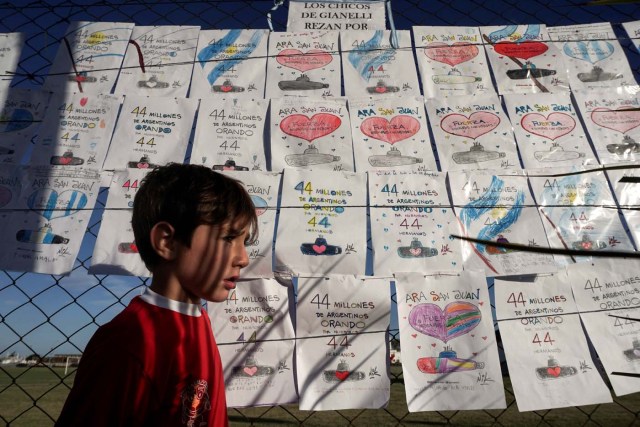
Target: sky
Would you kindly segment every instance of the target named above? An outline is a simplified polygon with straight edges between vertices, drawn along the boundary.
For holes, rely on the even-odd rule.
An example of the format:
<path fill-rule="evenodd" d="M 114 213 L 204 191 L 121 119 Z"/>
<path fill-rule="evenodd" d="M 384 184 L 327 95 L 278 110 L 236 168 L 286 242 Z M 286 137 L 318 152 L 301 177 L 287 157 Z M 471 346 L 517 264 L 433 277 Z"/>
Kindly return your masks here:
<path fill-rule="evenodd" d="M 103 189 L 83 242 L 75 270 L 67 277 L 0 271 L 0 356 L 15 350 L 24 356 L 34 353 L 79 353 L 96 329 L 120 311 L 129 300 L 140 293 L 145 280 L 136 277 L 87 275 L 85 267 L 89 265 L 107 193 Z M 23 31 L 27 39 L 13 87 L 39 88 L 60 45 L 59 40 L 70 22 L 75 20 L 133 22 L 138 25 L 200 25 L 203 29 L 218 28 L 267 28 L 266 14 L 274 4 L 269 1 L 238 2 L 234 1 L 163 1 L 153 2 L 131 1 L 119 3 L 83 0 L 77 2 L 80 6 L 64 1 L 16 1 L 0 4 L 0 33 Z M 519 1 L 515 0 L 478 3 L 471 1 L 394 1 L 392 3 L 394 21 L 397 29 L 410 29 L 412 25 L 499 25 L 533 23 L 561 25 L 610 21 L 620 38 L 626 37 L 618 23 L 640 19 L 640 6 L 629 4 L 610 6 L 585 6 L 582 0 Z M 627 57 L 636 73 L 640 64 L 640 57 L 627 40 L 622 40 Z M 272 12 L 276 31 L 284 31 L 286 23 L 286 6 Z M 393 317 L 392 328 L 397 327 L 397 318 Z"/>

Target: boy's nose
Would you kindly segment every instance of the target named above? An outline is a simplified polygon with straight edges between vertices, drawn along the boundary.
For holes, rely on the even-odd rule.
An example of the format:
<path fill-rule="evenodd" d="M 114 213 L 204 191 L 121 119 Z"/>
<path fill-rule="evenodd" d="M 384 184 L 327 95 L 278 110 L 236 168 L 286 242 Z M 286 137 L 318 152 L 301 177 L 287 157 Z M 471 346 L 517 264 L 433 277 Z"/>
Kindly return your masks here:
<path fill-rule="evenodd" d="M 249 259 L 247 251 L 245 246 L 241 245 L 239 249 L 239 253 L 237 254 L 236 261 L 236 265 L 242 268 L 246 267 L 249 263 Z"/>

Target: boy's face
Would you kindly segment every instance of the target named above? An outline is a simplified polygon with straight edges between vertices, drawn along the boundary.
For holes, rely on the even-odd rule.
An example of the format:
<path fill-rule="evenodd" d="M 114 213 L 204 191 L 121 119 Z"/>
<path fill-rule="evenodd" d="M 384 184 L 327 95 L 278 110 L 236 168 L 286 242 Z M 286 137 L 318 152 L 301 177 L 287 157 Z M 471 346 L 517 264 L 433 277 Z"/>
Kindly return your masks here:
<path fill-rule="evenodd" d="M 249 261 L 245 246 L 245 242 L 249 234 L 249 230 L 245 227 L 237 228 L 232 224 L 226 224 L 222 226 L 215 226 L 203 224 L 196 227 L 193 234 L 190 247 L 180 244 L 175 262 L 175 275 L 187 297 L 192 303 L 200 303 L 201 298 L 209 301 L 220 302 L 226 300 L 230 291 L 235 288 L 241 269 L 247 266 Z"/>

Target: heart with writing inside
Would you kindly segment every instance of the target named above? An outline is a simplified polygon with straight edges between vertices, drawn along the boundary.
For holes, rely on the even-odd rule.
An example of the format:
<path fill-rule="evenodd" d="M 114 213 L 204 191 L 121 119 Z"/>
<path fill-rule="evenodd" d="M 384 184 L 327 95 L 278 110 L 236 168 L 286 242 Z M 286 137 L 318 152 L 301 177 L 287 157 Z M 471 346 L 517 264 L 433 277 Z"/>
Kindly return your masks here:
<path fill-rule="evenodd" d="M 297 70 L 304 73 L 310 70 L 321 68 L 333 61 L 332 60 L 332 56 L 326 51 L 314 49 L 304 53 L 297 49 L 285 49 L 276 54 L 276 61 L 283 66 Z"/>
<path fill-rule="evenodd" d="M 39 189 L 32 193 L 27 200 L 27 204 L 30 209 L 38 213 L 48 220 L 69 216 L 77 212 L 86 206 L 88 199 L 84 193 L 76 190 L 67 190 L 60 193 L 52 189 Z"/>
<path fill-rule="evenodd" d="M 556 366 L 557 367 L 551 367 L 547 368 L 547 373 L 552 376 L 558 378 L 561 372 L 561 368 Z"/>
<path fill-rule="evenodd" d="M 500 123 L 500 118 L 493 113 L 481 111 L 473 113 L 468 117 L 464 115 L 455 113 L 445 116 L 441 121 L 440 126 L 447 133 L 468 138 L 475 139 L 495 129 Z"/>
<path fill-rule="evenodd" d="M 35 120 L 32 112 L 26 109 L 16 108 L 10 113 L 4 113 L 0 115 L 0 132 L 15 132 L 23 130 L 29 127 L 33 124 Z"/>
<path fill-rule="evenodd" d="M 450 45 L 440 42 L 434 42 L 427 45 L 424 50 L 425 55 L 429 58 L 438 62 L 444 63 L 451 66 L 455 66 L 475 58 L 479 52 L 478 46 L 464 42 L 457 42 Z"/>
<path fill-rule="evenodd" d="M 618 132 L 625 133 L 639 126 L 640 126 L 640 110 L 632 110 L 624 109 L 612 110 L 604 108 L 597 108 L 591 112 L 591 120 L 598 125 L 602 127 L 618 131 Z"/>
<path fill-rule="evenodd" d="M 482 316 L 477 306 L 468 302 L 458 301 L 450 302 L 443 310 L 437 304 L 425 303 L 416 305 L 410 312 L 408 322 L 417 331 L 424 334 L 438 339 L 446 343 L 456 337 L 467 333 L 473 329 L 480 323 Z"/>
<path fill-rule="evenodd" d="M 545 43 L 533 41 L 526 41 L 518 43 L 502 41 L 493 45 L 494 51 L 501 55 L 527 60 L 534 57 L 545 53 L 548 49 L 548 47 Z"/>
<path fill-rule="evenodd" d="M 253 376 L 258 370 L 259 369 L 255 366 L 251 366 L 253 367 L 245 367 L 243 368 L 243 372 L 249 376 Z"/>
<path fill-rule="evenodd" d="M 286 134 L 303 139 L 311 143 L 314 140 L 330 134 L 336 130 L 341 124 L 341 118 L 335 115 L 327 113 L 318 113 L 309 118 L 308 116 L 300 114 L 295 114 L 285 117 L 280 123 L 280 129 Z"/>
<path fill-rule="evenodd" d="M 350 375 L 350 372 L 348 371 L 343 371 L 337 370 L 339 371 L 335 371 L 335 375 L 338 380 L 343 381 Z"/>
<path fill-rule="evenodd" d="M 566 113 L 552 113 L 545 117 L 544 115 L 536 113 L 529 113 L 522 117 L 521 124 L 522 128 L 528 132 L 554 141 L 559 138 L 572 132 L 576 125 L 575 119 Z"/>
<path fill-rule="evenodd" d="M 567 42 L 563 45 L 563 50 L 565 54 L 572 58 L 588 62 L 594 64 L 611 56 L 615 50 L 614 46 L 609 42 L 601 40 L 593 40 L 591 41 Z"/>
<path fill-rule="evenodd" d="M 371 117 L 364 120 L 360 127 L 363 134 L 375 139 L 386 142 L 392 145 L 398 142 L 414 136 L 420 129 L 420 122 L 413 117 L 405 115 L 399 115 L 392 118 L 390 121 L 382 117 Z"/>

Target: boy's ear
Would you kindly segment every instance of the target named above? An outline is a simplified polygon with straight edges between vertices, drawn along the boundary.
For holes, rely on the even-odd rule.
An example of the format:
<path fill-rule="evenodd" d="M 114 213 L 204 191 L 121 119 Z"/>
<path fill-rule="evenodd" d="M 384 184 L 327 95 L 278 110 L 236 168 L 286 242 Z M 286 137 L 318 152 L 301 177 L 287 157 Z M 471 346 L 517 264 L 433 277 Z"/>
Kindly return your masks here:
<path fill-rule="evenodd" d="M 152 228 L 150 234 L 150 240 L 152 248 L 159 256 L 168 261 L 175 259 L 177 252 L 176 253 L 175 231 L 172 225 L 163 221 L 155 224 Z"/>

